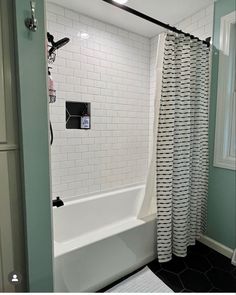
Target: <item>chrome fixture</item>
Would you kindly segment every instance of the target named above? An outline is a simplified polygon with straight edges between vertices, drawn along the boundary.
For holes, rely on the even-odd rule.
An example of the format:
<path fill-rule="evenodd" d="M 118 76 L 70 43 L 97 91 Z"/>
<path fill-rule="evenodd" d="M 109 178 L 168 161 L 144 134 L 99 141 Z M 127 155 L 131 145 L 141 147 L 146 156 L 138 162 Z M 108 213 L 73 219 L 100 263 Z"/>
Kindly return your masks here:
<path fill-rule="evenodd" d="M 36 2 L 34 1 L 30 1 L 31 11 L 31 18 L 27 18 L 25 21 L 25 24 L 28 29 L 34 32 L 38 31 L 37 30 L 37 20 L 35 16 L 35 12 Z"/>

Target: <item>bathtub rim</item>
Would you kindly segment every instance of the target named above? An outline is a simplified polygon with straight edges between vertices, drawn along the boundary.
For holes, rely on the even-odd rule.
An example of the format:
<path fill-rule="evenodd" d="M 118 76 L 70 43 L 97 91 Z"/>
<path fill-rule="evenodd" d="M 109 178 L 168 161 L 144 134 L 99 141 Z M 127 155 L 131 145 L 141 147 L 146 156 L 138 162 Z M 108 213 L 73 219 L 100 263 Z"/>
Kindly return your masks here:
<path fill-rule="evenodd" d="M 138 183 L 120 188 L 115 188 L 111 190 L 107 190 L 100 192 L 95 192 L 88 194 L 87 194 L 80 196 L 76 196 L 70 197 L 63 199 L 63 196 L 62 199 L 64 203 L 64 206 L 68 207 L 67 206 L 88 201 L 92 201 L 98 198 L 101 198 L 106 197 L 110 195 L 114 195 L 118 193 L 127 192 L 131 191 L 135 189 L 145 189 L 146 184 L 144 183 Z M 57 208 L 53 208 L 53 211 L 59 209 Z"/>

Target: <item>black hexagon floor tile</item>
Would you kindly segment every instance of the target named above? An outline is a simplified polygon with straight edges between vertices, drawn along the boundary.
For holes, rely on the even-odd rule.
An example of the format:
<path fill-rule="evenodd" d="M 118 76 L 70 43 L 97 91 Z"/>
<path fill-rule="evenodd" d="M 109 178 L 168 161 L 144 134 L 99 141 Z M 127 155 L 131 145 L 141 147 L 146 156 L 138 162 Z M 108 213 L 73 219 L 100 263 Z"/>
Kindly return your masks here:
<path fill-rule="evenodd" d="M 174 255 L 173 254 L 172 260 L 168 262 L 164 263 L 161 264 L 161 267 L 165 270 L 173 272 L 177 274 L 180 273 L 186 269 L 186 266 L 183 258 L 180 258 Z"/>
<path fill-rule="evenodd" d="M 115 286 L 123 281 L 127 279 L 131 276 L 135 274 L 144 268 L 142 267 L 138 269 L 119 279 L 110 284 L 103 288 L 97 291 L 96 293 L 103 293 Z"/>
<path fill-rule="evenodd" d="M 184 289 L 182 284 L 179 278 L 176 274 L 163 270 L 161 270 L 161 271 L 157 273 L 157 276 L 168 286 L 175 292 L 179 292 L 183 290 Z"/>
<path fill-rule="evenodd" d="M 236 268 L 231 263 L 230 259 L 227 258 L 204 245 L 198 242 L 197 242 L 195 246 L 188 247 L 188 255 L 184 258 L 173 257 L 172 261 L 165 263 L 159 263 L 157 259 L 147 265 L 158 277 L 175 292 L 213 292 L 217 293 L 228 292 L 236 292 Z M 112 286 L 113 286 L 138 271 L 137 269 L 136 271 L 118 281 L 113 283 Z M 105 287 L 102 291 L 106 291 L 109 287 Z"/>
<path fill-rule="evenodd" d="M 203 256 L 193 252 L 190 252 L 187 256 L 185 260 L 186 260 L 186 264 L 188 268 L 189 268 L 203 272 L 204 272 L 208 271 L 211 267 L 211 266 L 206 257 Z"/>
<path fill-rule="evenodd" d="M 209 291 L 212 293 L 225 293 L 221 290 L 216 288 L 213 288 Z"/>
<path fill-rule="evenodd" d="M 206 274 L 207 276 L 211 281 L 215 288 L 223 290 L 225 292 L 236 292 L 236 279 L 229 273 L 225 271 L 215 268 L 213 268 Z"/>
<path fill-rule="evenodd" d="M 158 263 L 158 259 L 155 259 L 155 260 L 148 264 L 148 266 L 152 271 L 153 272 L 155 273 L 161 270 L 161 266 L 159 262 Z"/>
<path fill-rule="evenodd" d="M 234 270 L 234 266 L 231 263 L 230 259 L 215 251 L 211 253 L 210 253 L 207 257 L 209 261 L 213 267 L 218 268 L 225 271 L 230 271 Z"/>
<path fill-rule="evenodd" d="M 189 246 L 188 249 L 188 253 L 193 252 L 195 253 L 205 255 L 203 256 L 210 254 L 213 250 L 208 247 L 205 245 L 197 241 L 196 243 L 197 244 L 193 246 Z"/>
<path fill-rule="evenodd" d="M 180 278 L 185 288 L 193 291 L 194 292 L 209 292 L 213 287 L 211 283 L 206 276 L 202 273 L 194 270 L 188 269 L 187 268 L 180 276 Z"/>

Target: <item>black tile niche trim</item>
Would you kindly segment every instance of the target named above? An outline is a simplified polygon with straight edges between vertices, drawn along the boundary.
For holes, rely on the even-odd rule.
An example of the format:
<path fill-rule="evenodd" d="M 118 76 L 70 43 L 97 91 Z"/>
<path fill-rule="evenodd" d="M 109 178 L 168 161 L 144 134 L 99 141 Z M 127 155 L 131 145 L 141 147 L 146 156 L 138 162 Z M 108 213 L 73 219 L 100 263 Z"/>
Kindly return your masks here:
<path fill-rule="evenodd" d="M 88 102 L 77 102 L 67 101 L 66 104 L 66 129 L 83 129 L 85 128 L 81 128 L 81 117 L 85 115 L 86 115 L 90 117 L 90 128 L 86 128 L 89 129 L 91 128 L 91 104 Z"/>

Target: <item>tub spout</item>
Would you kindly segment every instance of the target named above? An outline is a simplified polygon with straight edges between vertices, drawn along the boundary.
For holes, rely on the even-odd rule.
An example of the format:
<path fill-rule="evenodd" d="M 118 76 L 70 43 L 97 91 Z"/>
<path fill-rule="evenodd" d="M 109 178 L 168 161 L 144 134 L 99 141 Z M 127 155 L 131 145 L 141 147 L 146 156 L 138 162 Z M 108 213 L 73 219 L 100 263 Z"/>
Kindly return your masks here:
<path fill-rule="evenodd" d="M 61 197 L 57 197 L 54 201 L 53 199 L 53 207 L 58 207 L 56 208 L 63 206 L 64 204 L 64 202 L 59 198 Z"/>

